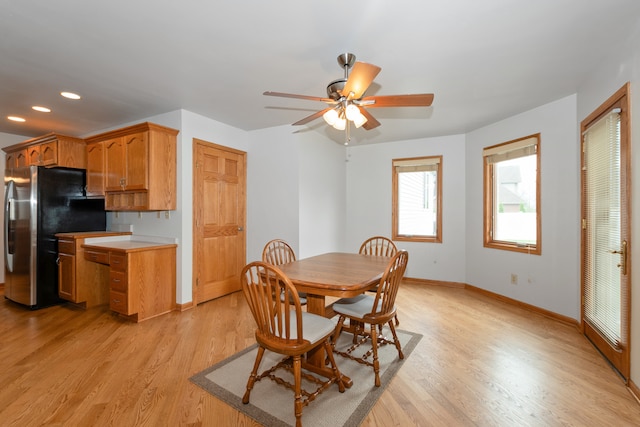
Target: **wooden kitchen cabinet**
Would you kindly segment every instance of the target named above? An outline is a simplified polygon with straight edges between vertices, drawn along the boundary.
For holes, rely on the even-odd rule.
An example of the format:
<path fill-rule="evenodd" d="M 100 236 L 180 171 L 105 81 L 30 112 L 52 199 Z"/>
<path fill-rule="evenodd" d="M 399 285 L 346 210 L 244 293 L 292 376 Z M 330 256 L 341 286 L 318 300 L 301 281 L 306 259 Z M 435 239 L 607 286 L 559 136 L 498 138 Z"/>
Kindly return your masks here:
<path fill-rule="evenodd" d="M 101 245 L 85 244 L 84 258 L 91 263 L 98 263 L 108 265 L 108 298 L 110 309 L 137 322 L 164 314 L 176 309 L 176 244 L 140 244 L 136 242 L 123 241 Z"/>
<path fill-rule="evenodd" d="M 18 151 L 6 152 L 6 169 L 10 169 L 15 168 L 24 167 L 28 165 L 28 156 L 27 149 L 16 150 Z"/>
<path fill-rule="evenodd" d="M 97 142 L 86 145 L 86 157 L 87 161 L 86 174 L 86 195 L 89 197 L 104 197 L 105 193 L 105 163 L 104 142 Z"/>
<path fill-rule="evenodd" d="M 55 235 L 58 239 L 58 291 L 60 298 L 87 308 L 100 305 L 109 304 L 109 290 L 106 284 L 110 273 L 102 265 L 91 262 L 85 256 L 85 250 L 82 246 L 86 238 L 132 234 L 129 232 L 84 232 L 80 233 L 60 233 Z"/>
<path fill-rule="evenodd" d="M 176 209 L 177 130 L 146 122 L 140 124 L 108 132 L 87 138 L 87 147 L 97 143 L 103 143 L 104 165 L 104 189 L 106 210 L 115 211 L 151 211 Z"/>
<path fill-rule="evenodd" d="M 84 140 L 77 138 L 53 133 L 28 140 L 2 149 L 7 153 L 6 162 L 6 168 L 12 168 L 35 165 L 51 167 L 55 166 L 82 169 L 86 168 L 86 161 L 85 144 Z"/>

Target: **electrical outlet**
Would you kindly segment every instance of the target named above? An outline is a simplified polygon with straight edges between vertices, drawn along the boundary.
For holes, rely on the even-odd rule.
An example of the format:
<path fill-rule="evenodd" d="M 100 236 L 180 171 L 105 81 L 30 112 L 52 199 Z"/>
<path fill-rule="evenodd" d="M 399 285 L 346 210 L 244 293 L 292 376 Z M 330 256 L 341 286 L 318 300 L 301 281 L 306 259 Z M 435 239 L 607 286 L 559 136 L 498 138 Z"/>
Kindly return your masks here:
<path fill-rule="evenodd" d="M 511 277 L 511 284 L 516 285 L 517 285 L 518 281 L 518 277 L 517 274 L 513 274 L 512 272 Z"/>

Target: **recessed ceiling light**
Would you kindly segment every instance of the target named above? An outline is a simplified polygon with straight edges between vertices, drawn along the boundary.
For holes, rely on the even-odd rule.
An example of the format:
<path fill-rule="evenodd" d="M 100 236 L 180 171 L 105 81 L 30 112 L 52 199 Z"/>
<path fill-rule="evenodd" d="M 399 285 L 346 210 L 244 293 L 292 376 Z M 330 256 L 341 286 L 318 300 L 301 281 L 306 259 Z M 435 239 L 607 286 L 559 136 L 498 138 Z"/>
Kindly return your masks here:
<path fill-rule="evenodd" d="M 51 112 L 51 109 L 47 108 L 48 107 L 38 106 L 32 106 L 32 109 L 37 111 L 42 112 L 48 113 Z"/>
<path fill-rule="evenodd" d="M 7 116 L 8 119 L 12 121 L 19 122 L 25 122 L 26 120 L 24 118 L 16 116 Z"/>
<path fill-rule="evenodd" d="M 69 99 L 77 100 L 81 99 L 80 95 L 70 92 L 61 92 L 60 94 L 64 97 L 68 98 Z"/>

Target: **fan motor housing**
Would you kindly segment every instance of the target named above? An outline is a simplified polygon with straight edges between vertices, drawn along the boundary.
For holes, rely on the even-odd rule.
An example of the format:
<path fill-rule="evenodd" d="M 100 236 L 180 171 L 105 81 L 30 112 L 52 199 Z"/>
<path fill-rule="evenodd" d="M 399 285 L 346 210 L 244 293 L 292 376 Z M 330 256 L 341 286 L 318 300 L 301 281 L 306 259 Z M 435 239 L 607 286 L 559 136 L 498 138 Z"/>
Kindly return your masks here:
<path fill-rule="evenodd" d="M 334 100 L 339 100 L 342 96 L 342 91 L 346 83 L 347 79 L 338 79 L 331 82 L 327 87 L 327 93 L 328 97 Z"/>

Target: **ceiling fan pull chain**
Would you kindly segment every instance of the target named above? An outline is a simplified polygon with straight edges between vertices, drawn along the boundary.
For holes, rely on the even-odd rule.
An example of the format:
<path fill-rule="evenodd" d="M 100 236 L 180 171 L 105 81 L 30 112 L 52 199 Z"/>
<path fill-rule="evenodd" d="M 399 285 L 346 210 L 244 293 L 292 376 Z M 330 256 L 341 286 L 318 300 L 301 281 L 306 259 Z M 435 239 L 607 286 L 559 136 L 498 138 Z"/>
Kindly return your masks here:
<path fill-rule="evenodd" d="M 350 140 L 350 124 L 348 119 L 346 122 L 346 135 L 345 146 L 349 144 Z"/>

